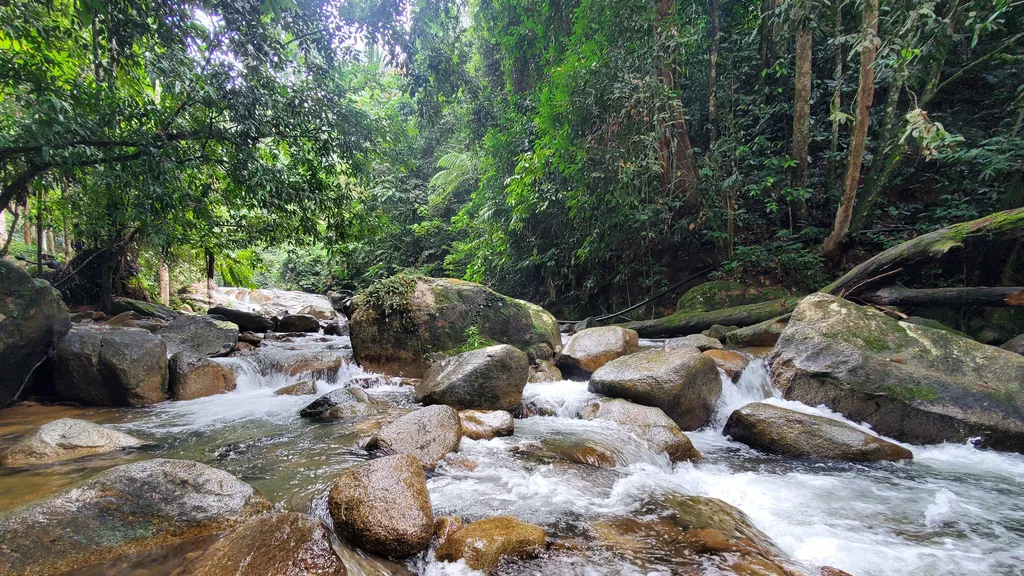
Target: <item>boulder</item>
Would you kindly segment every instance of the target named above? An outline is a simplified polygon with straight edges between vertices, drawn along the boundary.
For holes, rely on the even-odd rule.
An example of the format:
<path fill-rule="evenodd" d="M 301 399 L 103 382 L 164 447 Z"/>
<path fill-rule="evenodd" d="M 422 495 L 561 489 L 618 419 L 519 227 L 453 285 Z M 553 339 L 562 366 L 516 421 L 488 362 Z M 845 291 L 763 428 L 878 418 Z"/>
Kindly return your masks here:
<path fill-rule="evenodd" d="M 438 362 L 431 366 L 422 380 L 415 388 L 415 400 L 427 404 L 445 404 L 460 410 L 467 409 L 498 410 L 512 411 L 520 406 L 522 399 L 522 393 L 529 375 L 529 361 L 526 354 L 512 346 L 503 344 L 465 352 Z"/>
<path fill-rule="evenodd" d="M 253 356 L 264 374 L 273 374 L 278 373 L 290 376 L 304 376 L 312 378 L 332 381 L 336 379 L 342 366 L 352 358 L 349 350 L 290 350 L 262 347 L 258 354 Z"/>
<path fill-rule="evenodd" d="M 592 401 L 582 407 L 577 414 L 580 418 L 588 420 L 598 419 L 616 422 L 620 427 L 657 449 L 664 450 L 674 462 L 700 460 L 702 456 L 674 421 L 659 408 L 641 405 L 621 399 L 604 398 Z"/>
<path fill-rule="evenodd" d="M 854 421 L 868 422 L 877 433 L 910 443 L 962 442 L 979 437 L 981 445 L 997 449 L 1024 452 L 1024 357 L 944 331 L 895 320 L 876 310 L 859 306 L 839 297 L 819 293 L 803 298 L 769 358 L 772 376 L 785 397 L 813 405 L 824 404 Z"/>
<path fill-rule="evenodd" d="M 588 388 L 592 392 L 633 401 L 639 404 L 661 408 L 683 430 L 696 430 L 709 422 L 722 389 L 722 384 L 715 362 L 694 348 L 684 348 L 676 350 L 647 350 L 611 361 L 592 375 Z"/>
<path fill-rule="evenodd" d="M 748 357 L 738 352 L 730 350 L 711 350 L 704 351 L 704 355 L 710 358 L 715 362 L 716 366 L 722 370 L 735 382 L 750 363 Z"/>
<path fill-rule="evenodd" d="M 208 314 L 222 316 L 228 321 L 237 325 L 240 330 L 262 333 L 276 329 L 276 324 L 272 319 L 253 312 L 249 312 L 218 306 L 208 309 Z"/>
<path fill-rule="evenodd" d="M 422 277 L 396 276 L 376 283 L 353 299 L 350 332 L 356 360 L 366 369 L 402 376 L 422 377 L 431 365 L 425 358 L 432 353 L 450 353 L 463 348 L 474 340 L 481 342 L 505 343 L 524 350 L 536 344 L 546 344 L 552 350 L 557 350 L 561 343 L 555 318 L 538 306 L 501 295 L 481 285 L 459 280 Z"/>
<path fill-rule="evenodd" d="M 785 289 L 770 287 L 749 287 L 735 281 L 711 281 L 693 287 L 681 296 L 677 303 L 677 311 L 703 312 L 759 303 L 788 297 L 788 293 Z"/>
<path fill-rule="evenodd" d="M 733 325 L 727 326 L 716 324 L 706 330 L 702 331 L 701 334 L 721 341 L 727 339 L 727 334 L 731 332 L 739 329 L 739 327 Z"/>
<path fill-rule="evenodd" d="M 442 542 L 450 535 L 464 526 L 462 518 L 457 516 L 436 517 L 434 524 L 434 536 L 438 542 Z"/>
<path fill-rule="evenodd" d="M 292 314 L 283 316 L 278 322 L 277 327 L 277 332 L 306 332 L 315 333 L 320 331 L 320 326 L 318 320 L 314 316 L 307 314 Z"/>
<path fill-rule="evenodd" d="M 132 436 L 110 428 L 79 419 L 64 418 L 46 423 L 22 438 L 0 455 L 0 466 L 18 466 L 56 462 L 141 446 L 144 442 Z"/>
<path fill-rule="evenodd" d="M 175 318 L 155 331 L 157 335 L 164 339 L 167 344 L 168 353 L 172 355 L 182 351 L 205 357 L 223 356 L 231 352 L 234 346 L 239 339 L 239 331 L 237 326 L 230 322 L 215 320 L 209 317 L 193 316 L 186 316 Z"/>
<path fill-rule="evenodd" d="M 261 515 L 234 529 L 204 552 L 189 572 L 193 576 L 262 576 L 277 575 L 300 576 L 347 576 L 346 565 L 332 547 L 332 534 L 319 520 L 305 514 L 287 512 Z"/>
<path fill-rule="evenodd" d="M 321 304 L 308 304 L 298 309 L 297 314 L 300 315 L 309 315 L 321 321 L 334 321 L 337 317 L 337 313 L 331 304 L 327 300 Z"/>
<path fill-rule="evenodd" d="M 169 360 L 170 392 L 173 400 L 189 400 L 224 393 L 234 390 L 236 386 L 236 377 L 234 372 L 230 367 L 205 357 L 186 351 L 175 353 Z"/>
<path fill-rule="evenodd" d="M 1024 355 L 1024 334 L 1021 334 L 1004 343 L 1004 344 L 1000 346 L 1002 349 L 1010 351 L 1020 355 Z"/>
<path fill-rule="evenodd" d="M 616 457 L 606 449 L 591 445 L 583 444 L 558 450 L 561 456 L 567 460 L 574 463 L 597 468 L 614 468 L 617 463 Z M 560 446 L 557 448 L 564 448 Z"/>
<path fill-rule="evenodd" d="M 450 534 L 439 546 L 435 554 L 438 561 L 453 562 L 464 560 L 469 568 L 492 574 L 503 557 L 520 558 L 527 558 L 537 556 L 543 551 L 545 543 L 545 532 L 541 527 L 526 523 L 509 516 L 496 516 L 471 523 Z"/>
<path fill-rule="evenodd" d="M 311 380 L 304 380 L 293 384 L 281 387 L 274 392 L 275 395 L 283 395 L 300 396 L 316 394 L 317 392 L 317 387 L 315 381 Z"/>
<path fill-rule="evenodd" d="M 164 340 L 143 329 L 75 326 L 55 349 L 55 386 L 57 394 L 61 399 L 87 405 L 110 406 L 140 406 L 165 401 L 168 397 L 168 367 L 167 348 Z"/>
<path fill-rule="evenodd" d="M 723 433 L 738 441 L 768 453 L 797 458 L 829 459 L 855 462 L 894 461 L 913 458 L 912 453 L 905 448 L 879 438 L 845 423 L 821 416 L 807 414 L 760 402 L 754 402 L 735 410 L 729 417 Z"/>
<path fill-rule="evenodd" d="M 418 460 L 409 454 L 398 454 L 370 461 L 347 470 L 333 483 L 328 496 L 328 506 L 336 531 L 355 545 L 369 552 L 393 558 L 404 558 L 418 554 L 429 546 L 433 532 L 434 519 L 424 472 Z"/>
<path fill-rule="evenodd" d="M 316 399 L 300 411 L 300 416 L 305 418 L 322 419 L 337 419 L 348 418 L 386 409 L 387 405 L 371 396 L 361 388 L 354 387 L 336 389 Z"/>
<path fill-rule="evenodd" d="M 723 348 L 722 343 L 718 340 L 702 334 L 694 334 L 688 336 L 670 339 L 665 342 L 665 349 L 672 350 L 683 348 L 696 348 L 701 351 L 704 351 Z"/>
<path fill-rule="evenodd" d="M 155 459 L 115 467 L 74 488 L 6 516 L 0 520 L 0 574 L 28 576 L 59 573 L 69 569 L 113 558 L 149 547 L 191 537 L 223 531 L 270 507 L 269 502 L 250 486 L 227 473 L 199 463 L 179 460 Z"/>
<path fill-rule="evenodd" d="M 69 313 L 58 292 L 45 281 L 32 279 L 27 273 L 8 260 L 0 259 L 0 375 L 0 408 L 10 403 L 22 392 L 31 374 L 47 355 L 53 345 L 59 342 L 70 330 L 71 324 Z"/>
<path fill-rule="evenodd" d="M 514 432 L 514 421 L 512 415 L 505 411 L 487 411 L 463 410 L 458 413 L 463 436 L 474 440 L 489 439 L 500 436 L 511 436 Z"/>
<path fill-rule="evenodd" d="M 563 373 L 576 375 L 587 376 L 608 362 L 622 356 L 634 353 L 638 350 L 638 336 L 636 331 L 615 326 L 608 326 L 585 329 L 572 335 L 563 347 L 562 351 L 556 358 L 556 364 Z"/>
<path fill-rule="evenodd" d="M 545 360 L 537 361 L 537 366 L 530 365 L 528 382 L 532 383 L 549 382 L 555 382 L 563 380 L 563 376 L 559 368 L 552 362 Z"/>
<path fill-rule="evenodd" d="M 450 406 L 436 405 L 416 410 L 401 417 L 380 429 L 376 436 L 377 450 L 384 454 L 410 454 L 417 458 L 424 468 L 432 470 L 445 455 L 457 449 L 461 438 L 461 432 L 459 414 Z"/>
<path fill-rule="evenodd" d="M 775 345 L 788 323 L 788 317 L 781 317 L 772 319 L 732 331 L 725 335 L 725 342 L 731 346 L 742 347 L 770 347 Z"/>
<path fill-rule="evenodd" d="M 145 317 L 150 317 L 168 321 L 180 316 L 180 313 L 157 303 L 146 302 L 122 297 L 114 297 L 111 305 L 110 314 L 117 315 L 126 312 L 133 312 Z"/>

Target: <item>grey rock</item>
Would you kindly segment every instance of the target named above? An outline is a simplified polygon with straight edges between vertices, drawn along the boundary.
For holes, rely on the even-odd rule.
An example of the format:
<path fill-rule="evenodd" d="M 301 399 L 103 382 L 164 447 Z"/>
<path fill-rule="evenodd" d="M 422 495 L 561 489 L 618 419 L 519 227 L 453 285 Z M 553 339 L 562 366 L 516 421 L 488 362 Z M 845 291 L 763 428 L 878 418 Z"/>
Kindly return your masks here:
<path fill-rule="evenodd" d="M 307 314 L 291 314 L 285 316 L 280 319 L 277 325 L 277 331 L 282 332 L 310 332 L 314 333 L 320 331 L 319 321 L 313 315 Z"/>
<path fill-rule="evenodd" d="M 522 399 L 522 393 L 529 376 L 529 361 L 525 353 L 509 345 L 496 345 L 459 354 L 436 363 L 429 369 L 422 380 L 415 388 L 416 400 L 426 404 L 445 404 L 460 410 L 467 409 L 498 410 L 512 411 L 520 406 Z"/>
<path fill-rule="evenodd" d="M 410 454 L 416 457 L 424 468 L 432 470 L 445 455 L 457 449 L 461 438 L 461 428 L 459 414 L 450 406 L 436 405 L 417 410 L 405 415 L 380 429 L 376 436 L 377 449 L 383 454 Z"/>
<path fill-rule="evenodd" d="M 718 340 L 702 334 L 694 334 L 685 337 L 669 339 L 665 343 L 665 348 L 669 350 L 692 347 L 702 351 L 714 349 L 723 349 L 722 343 Z"/>
<path fill-rule="evenodd" d="M 167 342 L 168 353 L 172 355 L 182 351 L 201 356 L 210 357 L 227 355 L 239 339 L 239 331 L 237 325 L 230 322 L 215 320 L 209 317 L 191 316 L 184 315 L 172 320 L 154 332 Z"/>
<path fill-rule="evenodd" d="M 175 400 L 189 400 L 228 392 L 236 389 L 236 378 L 234 372 L 230 367 L 205 357 L 188 352 L 179 352 L 172 356 L 169 362 L 170 384 L 171 397 Z"/>
<path fill-rule="evenodd" d="M 168 397 L 168 363 L 166 343 L 160 338 L 143 329 L 75 326 L 55 349 L 55 389 L 60 398 L 82 404 L 104 406 L 140 406 L 165 401 Z"/>
<path fill-rule="evenodd" d="M 208 314 L 221 316 L 238 326 L 240 330 L 262 333 L 276 329 L 276 324 L 272 319 L 256 313 L 237 310 L 219 306 L 209 308 Z"/>
<path fill-rule="evenodd" d="M 0 465 L 9 466 L 17 466 L 55 462 L 68 460 L 141 446 L 144 442 L 128 434 L 84 420 L 65 418 L 46 423 L 19 440 L 0 456 Z"/>

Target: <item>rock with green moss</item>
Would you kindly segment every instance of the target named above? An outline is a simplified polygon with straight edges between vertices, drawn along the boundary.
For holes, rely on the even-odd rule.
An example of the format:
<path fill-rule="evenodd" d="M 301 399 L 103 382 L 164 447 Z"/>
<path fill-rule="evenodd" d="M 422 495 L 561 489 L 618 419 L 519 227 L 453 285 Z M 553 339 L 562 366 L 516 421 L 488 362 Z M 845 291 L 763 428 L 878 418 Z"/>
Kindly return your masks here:
<path fill-rule="evenodd" d="M 711 281 L 693 287 L 681 296 L 677 303 L 677 311 L 703 312 L 757 303 L 784 298 L 789 294 L 784 289 L 771 287 L 750 287 L 734 281 Z"/>
<path fill-rule="evenodd" d="M 430 365 L 427 355 L 438 353 L 456 353 L 497 343 L 505 343 L 525 351 L 539 348 L 557 350 L 561 342 L 555 318 L 536 305 L 499 294 L 481 285 L 459 280 L 418 276 L 397 276 L 375 283 L 353 300 L 350 327 L 351 340 L 356 360 L 365 368 L 400 376 L 422 377 Z"/>
<path fill-rule="evenodd" d="M 749 326 L 731 331 L 725 335 L 725 341 L 729 346 L 746 347 L 771 347 L 775 345 L 788 322 L 788 315 L 771 319 Z"/>
<path fill-rule="evenodd" d="M 941 330 L 896 320 L 876 310 L 859 306 L 839 297 L 819 293 L 806 297 L 796 309 L 769 358 L 773 378 L 786 397 L 812 405 L 824 404 L 853 420 L 869 423 L 880 434 L 911 443 L 963 442 L 978 437 L 982 445 L 997 449 L 1024 452 L 1024 357 Z"/>
<path fill-rule="evenodd" d="M 529 361 L 525 353 L 510 345 L 503 344 L 462 353 L 435 363 L 416 386 L 415 395 L 417 401 L 427 404 L 445 404 L 460 410 L 473 409 L 514 411 L 521 405 L 523 392 L 529 377 Z"/>
<path fill-rule="evenodd" d="M 181 315 L 182 314 L 169 308 L 156 303 L 146 302 L 128 298 L 118 297 L 113 299 L 111 306 L 110 312 L 115 315 L 125 312 L 135 312 L 142 316 L 156 318 L 169 321 Z"/>
<path fill-rule="evenodd" d="M 0 407 L 7 405 L 21 392 L 33 370 L 46 356 L 50 349 L 66 335 L 71 326 L 69 314 L 57 291 L 44 281 L 32 279 L 28 274 L 9 261 L 0 260 L 0 375 Z"/>

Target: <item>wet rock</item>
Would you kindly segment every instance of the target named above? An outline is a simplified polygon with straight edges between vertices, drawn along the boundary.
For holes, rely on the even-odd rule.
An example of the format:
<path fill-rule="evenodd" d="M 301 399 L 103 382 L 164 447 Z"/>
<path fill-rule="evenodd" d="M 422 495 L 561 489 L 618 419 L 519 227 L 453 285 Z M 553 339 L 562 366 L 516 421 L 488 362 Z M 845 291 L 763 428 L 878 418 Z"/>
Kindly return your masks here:
<path fill-rule="evenodd" d="M 343 364 L 351 358 L 350 351 L 338 350 L 314 351 L 261 349 L 256 358 L 264 373 L 281 373 L 291 376 L 307 376 L 315 379 L 334 380 Z"/>
<path fill-rule="evenodd" d="M 334 321 L 337 317 L 337 313 L 330 305 L 329 301 L 326 301 L 321 304 L 308 304 L 299 308 L 296 314 L 299 315 L 306 315 L 311 316 L 320 321 Z"/>
<path fill-rule="evenodd" d="M 588 445 L 582 445 L 566 452 L 564 457 L 571 462 L 597 468 L 613 468 L 617 465 L 615 457 L 604 450 L 594 446 Z"/>
<path fill-rule="evenodd" d="M 1024 355 L 1024 334 L 1021 334 L 1004 343 L 1000 348 L 1022 355 Z"/>
<path fill-rule="evenodd" d="M 709 422 L 721 392 L 721 380 L 714 362 L 693 347 L 675 350 L 647 350 L 611 361 L 592 375 L 588 388 L 592 392 L 633 401 L 639 404 L 661 408 L 683 430 L 696 430 Z"/>
<path fill-rule="evenodd" d="M 579 417 L 588 420 L 599 419 L 615 422 L 634 436 L 667 453 L 672 461 L 699 461 L 702 456 L 686 435 L 681 432 L 677 424 L 659 408 L 641 405 L 620 399 L 605 398 L 592 401 L 579 410 Z"/>
<path fill-rule="evenodd" d="M 615 326 L 584 329 L 571 336 L 556 359 L 557 367 L 566 374 L 587 376 L 610 361 L 625 355 L 632 354 L 638 350 L 638 336 L 636 331 Z"/>
<path fill-rule="evenodd" d="M 328 506 L 336 530 L 349 541 L 369 552 L 393 558 L 404 558 L 415 555 L 427 548 L 432 537 L 434 519 L 424 473 L 419 461 L 409 454 L 396 454 L 364 463 L 346 471 L 333 483 L 328 496 Z"/>
<path fill-rule="evenodd" d="M 312 380 L 303 380 L 303 381 L 293 384 L 281 387 L 275 391 L 274 395 L 284 395 L 299 396 L 317 394 L 317 388 L 316 383 Z"/>
<path fill-rule="evenodd" d="M 383 409 L 386 405 L 369 395 L 362 388 L 340 388 L 332 391 L 315 400 L 300 411 L 300 416 L 307 418 L 324 419 L 340 419 L 363 415 Z"/>
<path fill-rule="evenodd" d="M 417 458 L 425 469 L 432 469 L 448 453 L 457 450 L 461 437 L 460 419 L 457 412 L 449 406 L 437 405 L 416 410 L 381 428 L 376 437 L 378 450 L 385 454 L 409 454 Z"/>
<path fill-rule="evenodd" d="M 338 319 L 326 322 L 323 326 L 323 331 L 324 335 L 337 336 L 347 336 L 349 333 L 349 327 L 347 322 L 343 317 L 339 317 Z"/>
<path fill-rule="evenodd" d="M 314 333 L 320 331 L 320 324 L 314 316 L 306 314 L 294 314 L 292 315 L 286 315 L 279 320 L 277 327 L 277 331 L 282 332 L 293 332 Z"/>
<path fill-rule="evenodd" d="M 162 320 L 169 321 L 179 316 L 180 313 L 169 308 L 156 303 L 145 302 L 128 298 L 116 297 L 112 300 L 110 312 L 116 316 L 124 312 L 133 312 L 146 317 L 158 318 Z"/>
<path fill-rule="evenodd" d="M 182 351 L 201 356 L 208 357 L 223 356 L 231 352 L 239 337 L 238 327 L 233 323 L 200 316 L 180 316 L 158 329 L 155 333 L 167 342 L 168 353 L 172 355 Z"/>
<path fill-rule="evenodd" d="M 531 365 L 529 372 L 528 382 L 532 383 L 549 382 L 555 382 L 563 380 L 563 376 L 559 368 L 552 361 L 540 360 L 536 366 Z"/>
<path fill-rule="evenodd" d="M 844 423 L 821 416 L 811 415 L 760 402 L 754 402 L 734 411 L 730 416 L 723 433 L 740 442 L 769 453 L 798 458 L 832 459 L 857 462 L 894 461 L 913 458 L 912 453 L 907 449 L 864 432 Z"/>
<path fill-rule="evenodd" d="M 788 324 L 788 315 L 782 318 L 771 319 L 763 322 L 729 332 L 725 337 L 725 342 L 731 346 L 744 347 L 773 347 Z"/>
<path fill-rule="evenodd" d="M 1024 357 L 940 330 L 898 321 L 870 308 L 862 307 L 838 297 L 820 293 L 802 299 L 770 357 L 772 377 L 787 398 L 813 405 L 823 404 L 853 420 L 867 422 L 880 434 L 910 443 L 963 442 L 979 436 L 981 445 L 997 449 L 1024 452 Z"/>
<path fill-rule="evenodd" d="M 729 350 L 709 350 L 704 352 L 704 355 L 712 359 L 718 368 L 722 369 L 735 383 L 749 364 L 749 359 L 744 355 L 738 352 Z"/>
<path fill-rule="evenodd" d="M 270 507 L 270 503 L 251 487 L 228 473 L 194 462 L 178 460 L 156 459 L 115 467 L 72 489 L 0 519 L 0 574 L 26 576 L 58 573 L 68 569 L 113 558 L 156 545 L 225 530 Z"/>
<path fill-rule="evenodd" d="M 707 330 L 702 331 L 701 335 L 707 336 L 722 341 L 727 339 L 727 334 L 740 328 L 737 326 L 732 326 L 714 325 Z"/>
<path fill-rule="evenodd" d="M 252 332 L 246 331 L 239 334 L 238 340 L 241 342 L 247 343 L 254 347 L 259 347 L 263 341 L 263 337 L 257 334 Z"/>
<path fill-rule="evenodd" d="M 44 281 L 32 279 L 27 273 L 8 260 L 0 259 L 0 376 L 0 406 L 6 406 L 22 391 L 31 373 L 44 359 L 53 345 L 61 340 L 71 328 L 69 313 L 58 292 Z"/>
<path fill-rule="evenodd" d="M 224 393 L 234 390 L 236 386 L 236 378 L 234 372 L 230 367 L 201 356 L 188 352 L 179 352 L 171 357 L 169 364 L 171 397 L 175 400 L 189 400 Z"/>
<path fill-rule="evenodd" d="M 560 405 L 552 399 L 537 395 L 538 396 L 524 396 L 521 406 L 513 413 L 516 418 L 528 418 L 534 416 L 557 416 Z"/>
<path fill-rule="evenodd" d="M 536 344 L 547 344 L 553 351 L 561 345 L 556 320 L 547 312 L 535 305 L 501 295 L 481 285 L 454 279 L 398 276 L 378 282 L 353 299 L 350 321 L 351 338 L 356 360 L 366 369 L 402 376 L 422 377 L 430 366 L 425 358 L 432 353 L 450 353 L 465 346 L 472 328 L 480 341 L 508 344 L 524 350 Z"/>
<path fill-rule="evenodd" d="M 132 311 L 125 311 L 114 316 L 105 321 L 105 324 L 110 327 L 135 327 L 136 321 L 141 320 L 142 316 L 136 312 Z"/>
<path fill-rule="evenodd" d="M 421 382 L 415 388 L 415 400 L 427 404 L 445 404 L 460 410 L 471 409 L 512 411 L 520 406 L 529 371 L 529 362 L 525 353 L 511 346 L 503 344 L 470 351 L 446 359 L 432 365 Z"/>
<path fill-rule="evenodd" d="M 61 399 L 88 405 L 109 406 L 140 406 L 165 401 L 168 397 L 168 364 L 166 343 L 160 338 L 142 329 L 75 326 L 55 349 L 55 385 L 57 394 Z"/>
<path fill-rule="evenodd" d="M 442 542 L 451 534 L 461 529 L 464 525 L 462 518 L 457 516 L 447 516 L 434 519 L 434 536 L 438 542 Z"/>
<path fill-rule="evenodd" d="M 125 433 L 80 419 L 65 418 L 46 423 L 20 440 L 0 455 L 0 466 L 20 466 L 61 461 L 141 446 L 144 442 Z"/>
<path fill-rule="evenodd" d="M 722 343 L 718 340 L 702 334 L 694 334 L 685 337 L 668 339 L 665 343 L 665 349 L 672 350 L 691 347 L 696 348 L 701 351 L 704 351 L 723 348 Z"/>
<path fill-rule="evenodd" d="M 830 566 L 822 566 L 820 570 L 820 576 L 851 576 L 849 573 L 834 567 Z"/>
<path fill-rule="evenodd" d="M 496 516 L 468 524 L 450 535 L 441 543 L 436 552 L 436 558 L 441 561 L 452 562 L 464 560 L 469 568 L 491 574 L 497 567 L 503 557 L 526 558 L 535 556 L 542 552 L 545 544 L 545 534 L 544 529 L 509 516 Z"/>
<path fill-rule="evenodd" d="M 505 411 L 487 411 L 466 410 L 458 412 L 463 436 L 474 440 L 489 439 L 499 436 L 511 436 L 514 432 L 514 421 L 512 415 Z"/>
<path fill-rule="evenodd" d="M 216 306 L 208 309 L 208 314 L 221 316 L 238 326 L 240 330 L 259 333 L 264 333 L 276 329 L 276 323 L 271 319 L 256 313 L 237 310 L 220 306 Z"/>
<path fill-rule="evenodd" d="M 347 576 L 346 566 L 332 548 L 331 533 L 320 521 L 308 515 L 296 513 L 263 514 L 234 529 L 204 552 L 189 573 L 195 576 L 264 576 L 277 575 L 300 576 Z"/>

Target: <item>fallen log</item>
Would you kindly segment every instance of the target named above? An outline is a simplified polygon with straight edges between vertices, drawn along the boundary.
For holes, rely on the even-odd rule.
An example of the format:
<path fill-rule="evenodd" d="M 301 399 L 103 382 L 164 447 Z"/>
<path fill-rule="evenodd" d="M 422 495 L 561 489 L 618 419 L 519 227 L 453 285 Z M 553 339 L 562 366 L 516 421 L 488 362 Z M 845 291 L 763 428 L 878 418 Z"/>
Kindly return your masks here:
<path fill-rule="evenodd" d="M 618 325 L 635 330 L 641 337 L 650 338 L 670 337 L 700 333 L 714 325 L 735 326 L 748 326 L 776 318 L 792 311 L 801 299 L 796 297 L 703 312 L 683 311 L 659 319 L 629 322 Z"/>
<path fill-rule="evenodd" d="M 919 289 L 913 289 L 891 286 L 870 293 L 857 295 L 856 299 L 884 306 L 952 306 L 956 307 L 975 306 L 1024 306 L 1024 287 L 966 287 Z"/>

